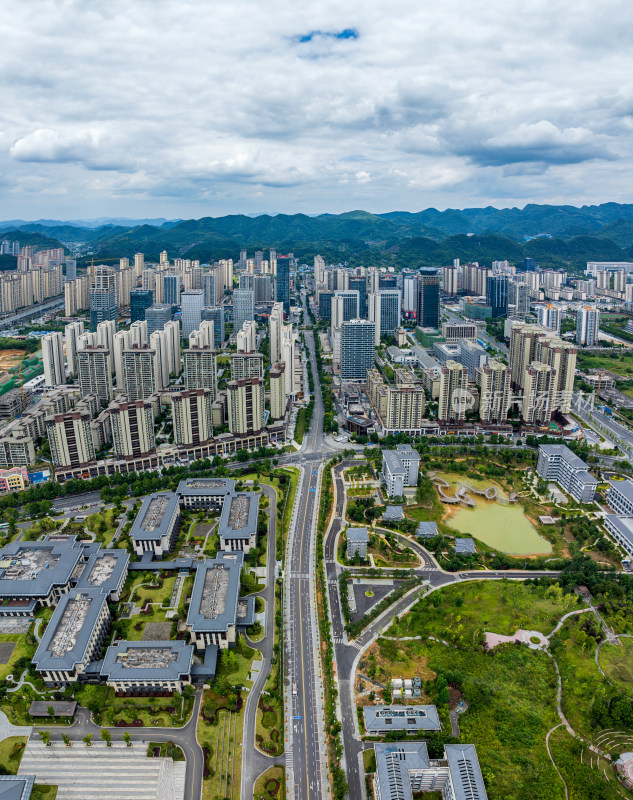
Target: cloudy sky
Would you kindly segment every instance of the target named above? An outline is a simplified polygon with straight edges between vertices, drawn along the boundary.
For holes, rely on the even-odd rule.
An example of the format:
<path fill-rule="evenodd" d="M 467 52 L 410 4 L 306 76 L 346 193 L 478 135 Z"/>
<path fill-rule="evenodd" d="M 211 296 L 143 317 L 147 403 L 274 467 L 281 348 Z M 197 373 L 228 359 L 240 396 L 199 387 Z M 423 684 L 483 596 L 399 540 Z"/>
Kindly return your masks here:
<path fill-rule="evenodd" d="M 633 202 L 633 48 L 633 4 L 620 0 L 508 0 L 421 2 L 417 0 L 318 0 L 305 4 L 279 0 L 5 0 L 0 21 L 0 218 L 131 216 L 195 217 L 231 213 L 419 210 L 428 207 L 502 206 L 540 203 Z"/>

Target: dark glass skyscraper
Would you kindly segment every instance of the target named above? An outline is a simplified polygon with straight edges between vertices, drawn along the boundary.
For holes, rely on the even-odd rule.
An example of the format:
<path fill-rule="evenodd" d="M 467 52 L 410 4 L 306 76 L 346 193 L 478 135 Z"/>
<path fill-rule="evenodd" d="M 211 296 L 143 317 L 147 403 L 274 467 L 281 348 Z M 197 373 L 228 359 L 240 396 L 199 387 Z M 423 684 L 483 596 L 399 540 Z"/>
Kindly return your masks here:
<path fill-rule="evenodd" d="M 277 256 L 277 262 L 276 285 L 276 294 L 275 298 L 277 302 L 282 302 L 284 313 L 289 316 L 290 304 L 290 256 Z"/>
<path fill-rule="evenodd" d="M 359 294 L 359 317 L 363 319 L 367 319 L 368 310 L 367 301 L 367 284 L 365 276 L 350 276 L 348 284 L 350 291 L 357 291 Z"/>
<path fill-rule="evenodd" d="M 169 305 L 176 306 L 180 305 L 180 276 L 173 274 L 164 275 L 163 282 L 164 303 Z"/>
<path fill-rule="evenodd" d="M 417 317 L 417 325 L 420 327 L 429 327 L 438 329 L 440 325 L 440 276 L 437 270 L 433 269 L 421 269 L 418 278 Z"/>
<path fill-rule="evenodd" d="M 507 316 L 508 310 L 508 277 L 500 275 L 487 276 L 486 283 L 486 305 L 490 306 L 492 310 L 492 318 Z"/>
<path fill-rule="evenodd" d="M 130 290 L 130 303 L 131 323 L 138 321 L 144 321 L 146 318 L 146 311 L 154 302 L 154 292 L 150 289 L 139 289 Z"/>

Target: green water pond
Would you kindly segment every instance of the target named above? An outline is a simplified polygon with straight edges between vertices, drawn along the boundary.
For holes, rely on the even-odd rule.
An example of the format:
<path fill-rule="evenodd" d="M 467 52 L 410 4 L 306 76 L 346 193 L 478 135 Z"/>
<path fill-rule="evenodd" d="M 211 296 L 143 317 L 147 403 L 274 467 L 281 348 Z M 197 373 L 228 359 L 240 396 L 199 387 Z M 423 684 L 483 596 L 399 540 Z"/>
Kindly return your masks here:
<path fill-rule="evenodd" d="M 522 506 L 518 503 L 507 505 L 474 497 L 476 508 L 460 508 L 453 516 L 446 520 L 448 525 L 462 533 L 480 540 L 490 547 L 509 555 L 521 555 L 552 554 L 552 544 L 543 538 L 525 515 Z"/>

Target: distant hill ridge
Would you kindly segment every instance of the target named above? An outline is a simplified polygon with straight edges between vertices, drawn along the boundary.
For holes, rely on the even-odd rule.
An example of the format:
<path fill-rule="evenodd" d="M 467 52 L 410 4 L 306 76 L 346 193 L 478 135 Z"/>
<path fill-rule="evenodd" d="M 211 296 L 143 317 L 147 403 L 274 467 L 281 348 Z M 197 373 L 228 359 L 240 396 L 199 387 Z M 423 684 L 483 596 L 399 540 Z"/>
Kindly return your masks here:
<path fill-rule="evenodd" d="M 397 211 L 379 214 L 358 210 L 337 214 L 232 215 L 186 220 L 147 220 L 137 221 L 103 218 L 103 224 L 82 227 L 76 223 L 51 220 L 24 223 L 18 220 L 0 223 L 0 237 L 48 247 L 64 244 L 72 251 L 103 258 L 130 257 L 137 251 L 144 252 L 148 260 L 157 259 L 161 250 L 167 250 L 170 258 L 183 257 L 205 261 L 221 258 L 237 258 L 240 247 L 248 247 L 250 254 L 256 249 L 275 247 L 278 252 L 293 251 L 298 258 L 308 261 L 319 252 L 327 261 L 366 265 L 392 263 L 397 266 L 418 266 L 447 263 L 456 258 L 486 263 L 494 259 L 508 259 L 516 262 L 531 256 L 544 266 L 582 267 L 587 260 L 633 260 L 633 204 L 606 203 L 587 206 L 529 204 L 523 208 L 498 209 L 494 207 L 438 210 L 431 208 L 418 212 Z"/>

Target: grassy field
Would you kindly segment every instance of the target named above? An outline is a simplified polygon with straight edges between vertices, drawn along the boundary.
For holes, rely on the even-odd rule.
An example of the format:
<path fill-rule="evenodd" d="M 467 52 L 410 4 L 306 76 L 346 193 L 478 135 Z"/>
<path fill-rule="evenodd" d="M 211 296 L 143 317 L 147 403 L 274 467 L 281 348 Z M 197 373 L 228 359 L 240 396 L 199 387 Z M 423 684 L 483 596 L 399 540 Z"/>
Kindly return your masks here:
<path fill-rule="evenodd" d="M 558 586 L 548 588 L 529 586 L 512 581 L 503 580 L 482 583 L 473 581 L 449 587 L 420 600 L 409 614 L 402 618 L 395 628 L 390 629 L 390 635 L 404 636 L 417 635 L 421 629 L 428 635 L 443 639 L 459 646 L 470 647 L 480 641 L 485 631 L 511 636 L 518 628 L 534 629 L 548 635 L 563 614 L 579 607 L 577 596 L 564 594 Z"/>
<path fill-rule="evenodd" d="M 16 774 L 20 763 L 24 747 L 26 743 L 26 737 L 18 736 L 12 736 L 0 741 L 0 764 L 5 767 L 9 774 Z"/>
<path fill-rule="evenodd" d="M 114 509 L 108 509 L 89 515 L 86 519 L 85 524 L 88 530 L 96 534 L 97 540 L 106 546 L 110 544 L 118 526 L 118 515 Z"/>
<path fill-rule="evenodd" d="M 633 377 L 633 350 L 629 349 L 615 351 L 609 354 L 602 354 L 598 355 L 579 352 L 577 365 L 580 370 L 597 370 L 602 369 L 607 370 L 624 377 Z"/>
<path fill-rule="evenodd" d="M 621 639 L 621 646 L 616 646 L 605 644 L 601 647 L 599 657 L 600 665 L 608 677 L 620 688 L 624 691 L 630 692 L 633 685 L 633 639 Z"/>
<path fill-rule="evenodd" d="M 613 768 L 607 760 L 598 757 L 571 737 L 565 729 L 561 727 L 552 733 L 549 740 L 550 749 L 556 765 L 561 773 L 569 792 L 569 800 L 587 800 L 592 797 L 601 800 L 615 800 L 629 795 L 619 788 L 618 782 L 613 773 Z"/>
<path fill-rule="evenodd" d="M 302 443 L 305 433 L 306 427 L 307 413 L 306 408 L 301 408 L 298 412 L 296 422 L 294 435 L 294 439 L 298 444 Z"/>
<path fill-rule="evenodd" d="M 36 647 L 27 643 L 27 634 L 0 634 L 0 642 L 15 642 L 16 644 L 7 664 L 0 664 L 0 680 L 3 680 L 8 675 L 14 672 L 14 665 L 20 658 L 27 657 L 30 659 L 34 655 Z"/>
<path fill-rule="evenodd" d="M 257 780 L 254 787 L 253 800 L 282 800 L 285 796 L 285 769 L 281 766 L 274 766 L 265 771 Z"/>

